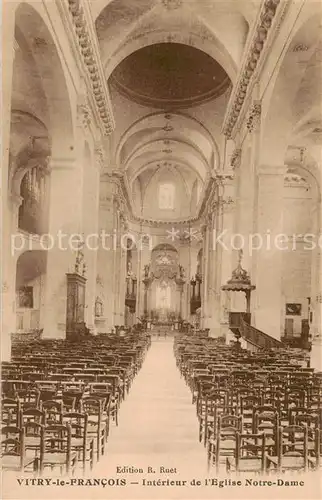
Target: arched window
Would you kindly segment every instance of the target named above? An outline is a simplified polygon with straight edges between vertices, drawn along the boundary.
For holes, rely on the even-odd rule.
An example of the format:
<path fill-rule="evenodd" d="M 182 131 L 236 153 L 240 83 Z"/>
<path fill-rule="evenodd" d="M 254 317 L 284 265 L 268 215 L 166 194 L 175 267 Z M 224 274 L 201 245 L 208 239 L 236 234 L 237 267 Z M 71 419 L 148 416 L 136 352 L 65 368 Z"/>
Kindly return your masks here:
<path fill-rule="evenodd" d="M 169 285 L 165 283 L 161 283 L 161 284 L 157 286 L 156 293 L 156 308 L 163 311 L 168 310 L 171 308 L 171 289 Z"/>
<path fill-rule="evenodd" d="M 164 210 L 172 210 L 174 209 L 175 187 L 173 184 L 160 184 L 159 187 L 159 209 Z"/>
<path fill-rule="evenodd" d="M 33 234 L 43 234 L 45 218 L 44 207 L 46 188 L 46 177 L 44 174 L 42 169 L 36 166 L 27 171 L 22 180 L 20 187 L 20 194 L 22 198 L 22 203 L 19 209 L 19 215 L 18 224 L 19 228 Z"/>

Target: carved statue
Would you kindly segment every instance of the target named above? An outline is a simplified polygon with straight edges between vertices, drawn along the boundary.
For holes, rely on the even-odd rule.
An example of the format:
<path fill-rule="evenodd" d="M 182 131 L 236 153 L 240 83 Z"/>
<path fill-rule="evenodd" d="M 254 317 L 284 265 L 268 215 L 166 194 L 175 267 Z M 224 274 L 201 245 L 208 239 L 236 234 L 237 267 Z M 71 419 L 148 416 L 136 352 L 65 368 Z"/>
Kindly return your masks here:
<path fill-rule="evenodd" d="M 146 264 L 144 267 L 144 277 L 147 278 L 149 277 L 150 268 L 150 264 Z"/>
<path fill-rule="evenodd" d="M 99 317 L 103 316 L 103 305 L 102 300 L 98 297 L 96 297 L 95 304 L 95 317 Z"/>
<path fill-rule="evenodd" d="M 185 277 L 185 271 L 183 266 L 181 265 L 179 265 L 179 272 L 180 278 L 184 279 Z"/>

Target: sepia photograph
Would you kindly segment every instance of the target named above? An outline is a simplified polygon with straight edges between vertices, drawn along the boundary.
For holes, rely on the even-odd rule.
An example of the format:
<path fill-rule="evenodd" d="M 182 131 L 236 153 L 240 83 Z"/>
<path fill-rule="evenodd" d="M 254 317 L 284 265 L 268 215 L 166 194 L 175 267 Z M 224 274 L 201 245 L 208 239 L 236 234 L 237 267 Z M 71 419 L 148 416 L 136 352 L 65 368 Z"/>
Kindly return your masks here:
<path fill-rule="evenodd" d="M 5 500 L 157 500 L 255 499 L 317 500 L 322 498 L 322 0 L 1 0 L 1 338 L 1 420 L 0 495 Z"/>

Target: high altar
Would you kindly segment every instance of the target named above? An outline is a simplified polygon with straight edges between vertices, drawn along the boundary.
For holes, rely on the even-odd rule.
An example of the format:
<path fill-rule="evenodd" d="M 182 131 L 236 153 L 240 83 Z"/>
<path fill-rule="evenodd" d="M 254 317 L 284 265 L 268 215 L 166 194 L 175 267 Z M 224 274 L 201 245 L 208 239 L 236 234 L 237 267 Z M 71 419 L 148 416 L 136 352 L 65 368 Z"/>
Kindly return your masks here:
<path fill-rule="evenodd" d="M 144 272 L 145 299 L 144 314 L 147 320 L 154 325 L 174 325 L 177 327 L 178 323 L 182 321 L 182 316 L 183 286 L 185 282 L 184 269 L 179 263 L 178 258 L 178 254 L 175 248 L 167 244 L 161 244 L 154 248 L 151 257 L 151 264 L 146 266 Z"/>

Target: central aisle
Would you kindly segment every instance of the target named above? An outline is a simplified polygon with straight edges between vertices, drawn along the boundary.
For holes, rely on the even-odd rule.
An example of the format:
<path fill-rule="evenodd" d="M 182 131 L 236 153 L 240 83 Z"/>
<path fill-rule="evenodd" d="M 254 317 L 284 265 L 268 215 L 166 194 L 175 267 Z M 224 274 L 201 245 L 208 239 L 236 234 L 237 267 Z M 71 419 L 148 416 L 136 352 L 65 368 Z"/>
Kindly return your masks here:
<path fill-rule="evenodd" d="M 191 394 L 176 366 L 173 350 L 173 339 L 160 338 L 153 340 L 142 368 L 135 379 L 127 399 L 121 404 L 119 423 L 117 428 L 112 426 L 106 455 L 96 466 L 93 470 L 93 475 L 97 477 L 125 477 L 128 484 L 130 481 L 142 483 L 143 478 L 147 480 L 162 479 L 178 480 L 182 478 L 207 477 L 206 452 L 203 446 L 198 440 L 198 421 L 194 405 L 191 404 Z M 151 498 L 151 491 L 149 487 L 142 488 L 138 485 L 133 485 L 133 490 L 128 498 Z M 144 474 L 116 474 L 117 466 L 124 467 L 133 467 L 144 470 Z M 120 488 L 113 490 L 113 496 L 120 498 L 130 494 L 127 486 L 127 493 Z M 174 468 L 177 472 L 169 473 L 160 473 L 160 466 L 169 469 Z M 156 472 L 148 474 L 147 469 L 150 465 Z M 153 497 L 157 494 L 158 489 L 153 487 Z"/>

